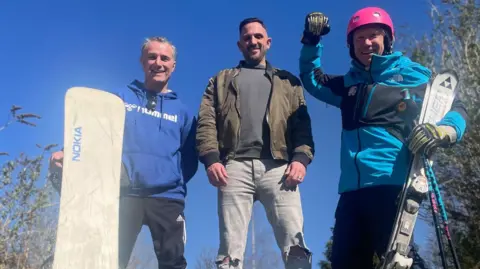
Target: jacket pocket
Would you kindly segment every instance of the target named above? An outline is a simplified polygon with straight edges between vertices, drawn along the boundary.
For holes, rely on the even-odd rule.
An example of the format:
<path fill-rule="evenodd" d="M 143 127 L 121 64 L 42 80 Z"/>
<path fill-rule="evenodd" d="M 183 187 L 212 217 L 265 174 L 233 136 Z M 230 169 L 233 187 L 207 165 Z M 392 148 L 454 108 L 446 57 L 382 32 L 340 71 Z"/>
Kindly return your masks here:
<path fill-rule="evenodd" d="M 131 187 L 135 189 L 146 189 L 160 187 L 168 189 L 177 187 L 178 185 L 182 183 L 182 177 L 179 165 L 177 160 L 178 156 L 176 153 L 169 156 L 158 156 L 140 153 L 130 153 L 125 156 L 124 160 L 127 172 L 129 175 L 132 183 Z"/>

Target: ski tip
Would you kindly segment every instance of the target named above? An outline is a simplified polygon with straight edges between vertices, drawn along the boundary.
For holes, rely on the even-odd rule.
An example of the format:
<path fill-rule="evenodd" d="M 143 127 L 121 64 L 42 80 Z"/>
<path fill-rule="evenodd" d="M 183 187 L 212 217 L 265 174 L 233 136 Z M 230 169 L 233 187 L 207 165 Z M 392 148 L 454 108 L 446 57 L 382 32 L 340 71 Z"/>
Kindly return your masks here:
<path fill-rule="evenodd" d="M 447 91 L 450 92 L 450 91 L 455 93 L 457 90 L 457 85 L 459 82 L 456 71 L 450 69 L 446 69 L 441 72 L 436 74 L 432 81 L 433 87 L 442 87 L 440 88 Z"/>
<path fill-rule="evenodd" d="M 441 75 L 448 75 L 454 77 L 457 81 L 458 79 L 458 75 L 456 71 L 452 69 L 442 69 L 441 71 L 436 73 L 436 76 Z"/>

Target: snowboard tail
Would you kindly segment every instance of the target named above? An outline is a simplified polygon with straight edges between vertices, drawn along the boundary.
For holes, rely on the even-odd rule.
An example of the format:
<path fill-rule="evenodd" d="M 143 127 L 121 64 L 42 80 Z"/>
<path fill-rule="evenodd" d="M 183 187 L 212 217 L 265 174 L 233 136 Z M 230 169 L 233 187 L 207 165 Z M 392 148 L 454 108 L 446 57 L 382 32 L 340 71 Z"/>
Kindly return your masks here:
<path fill-rule="evenodd" d="M 421 204 L 427 197 L 429 186 L 424 167 L 423 156 L 419 154 L 414 156 L 410 166 L 409 175 L 404 185 L 401 195 L 394 224 L 388 245 L 381 264 L 378 268 L 383 269 L 410 269 L 413 263 L 413 259 L 407 256 L 410 250 L 409 246 L 414 230 Z M 458 79 L 456 73 L 450 70 L 438 74 L 432 81 L 428 83 L 423 101 L 421 113 L 417 124 L 428 123 L 437 124 L 446 114 L 450 110 L 456 94 Z"/>
<path fill-rule="evenodd" d="M 125 113 L 124 103 L 119 97 L 107 92 L 95 89 L 83 87 L 68 88 L 65 99 L 64 154 L 59 215 L 53 269 L 84 269 L 91 268 L 118 269 L 118 235 L 121 162 Z"/>

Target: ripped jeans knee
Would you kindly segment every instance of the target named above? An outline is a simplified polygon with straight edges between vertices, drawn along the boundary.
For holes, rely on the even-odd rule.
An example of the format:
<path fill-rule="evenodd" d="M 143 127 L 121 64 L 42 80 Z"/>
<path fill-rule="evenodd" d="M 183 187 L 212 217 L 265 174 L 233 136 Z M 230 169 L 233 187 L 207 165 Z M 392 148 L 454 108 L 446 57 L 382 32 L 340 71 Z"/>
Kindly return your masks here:
<path fill-rule="evenodd" d="M 311 269 L 312 267 L 312 253 L 307 249 L 298 245 L 294 245 L 296 246 L 291 246 L 288 251 L 289 252 L 284 253 L 285 268 L 288 269 Z"/>
<path fill-rule="evenodd" d="M 217 269 L 237 269 L 239 265 L 240 261 L 239 259 L 233 259 L 229 256 L 227 256 L 222 259 L 223 260 L 217 260 L 216 263 Z"/>

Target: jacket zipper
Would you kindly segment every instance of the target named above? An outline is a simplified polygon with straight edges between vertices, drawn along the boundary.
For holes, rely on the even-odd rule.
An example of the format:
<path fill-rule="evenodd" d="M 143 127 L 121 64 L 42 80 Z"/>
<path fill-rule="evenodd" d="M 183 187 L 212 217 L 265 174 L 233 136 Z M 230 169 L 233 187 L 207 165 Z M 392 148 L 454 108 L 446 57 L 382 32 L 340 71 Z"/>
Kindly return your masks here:
<path fill-rule="evenodd" d="M 161 130 L 162 126 L 163 110 L 163 99 L 164 99 L 163 95 L 160 95 L 160 119 L 159 130 Z"/>
<path fill-rule="evenodd" d="M 361 149 L 361 142 L 359 130 L 359 126 L 356 126 L 358 147 L 357 146 L 357 151 L 354 157 L 354 161 L 357 173 L 357 185 L 359 189 L 361 184 L 360 176 L 360 172 L 358 164 L 358 155 Z M 359 109 L 359 104 L 361 95 L 362 96 L 365 89 L 365 85 L 362 85 L 358 90 L 354 109 L 354 113 L 353 118 L 354 124 L 358 124 L 357 116 L 357 112 Z"/>
<path fill-rule="evenodd" d="M 271 78 L 268 76 L 270 80 L 271 84 L 271 89 L 270 94 L 267 105 L 266 118 L 267 124 L 269 128 L 269 135 L 270 139 L 269 148 L 271 156 L 275 161 L 275 157 L 273 153 L 272 143 L 274 143 L 274 141 L 272 133 L 272 129 L 270 125 L 269 119 L 270 109 L 271 100 L 273 95 L 273 88 L 274 90 L 273 83 L 273 77 Z"/>
<path fill-rule="evenodd" d="M 236 143 L 235 148 L 233 152 L 233 156 L 232 159 L 235 159 L 236 155 L 236 151 L 238 150 L 239 142 L 241 141 L 239 141 L 241 130 L 241 119 L 242 119 L 239 108 L 237 106 L 237 100 L 239 96 L 237 91 L 237 99 L 235 101 L 235 105 L 239 120 L 238 129 L 237 127 L 237 132 Z"/>
<path fill-rule="evenodd" d="M 357 131 L 357 138 L 358 144 L 357 151 L 355 155 L 354 160 L 357 172 L 357 184 L 359 190 L 361 187 L 361 175 L 358 164 L 358 155 L 362 148 L 360 134 L 359 130 L 359 126 L 358 125 L 356 129 Z M 354 113 L 354 120 L 356 124 L 360 121 L 356 119 L 356 114 L 358 109 L 359 109 L 358 105 L 361 96 L 363 99 L 363 92 L 367 90 L 368 88 L 368 84 L 364 84 L 359 92 L 358 91 L 357 98 Z M 373 83 L 373 77 L 371 71 L 371 69 L 372 68 L 368 69 L 369 79 L 370 77 L 370 83 Z M 366 111 L 367 107 L 366 106 L 364 114 L 368 113 Z M 372 92 L 369 94 L 373 94 L 374 87 L 373 89 L 372 87 Z"/>
<path fill-rule="evenodd" d="M 268 127 L 269 127 L 270 139 L 270 146 L 269 144 L 270 153 L 273 159 L 275 159 L 275 157 L 273 153 L 272 144 L 273 142 L 271 129 L 269 121 L 269 111 L 270 111 L 268 107 L 267 112 L 266 119 Z"/>
<path fill-rule="evenodd" d="M 239 122 L 236 134 L 236 144 L 234 149 L 233 150 L 233 155 L 231 158 L 231 159 L 235 159 L 237 150 L 239 145 L 239 141 L 241 129 L 241 116 L 240 109 L 237 104 L 240 102 L 238 102 L 239 96 L 239 91 L 235 88 L 234 81 L 238 73 L 234 75 L 230 83 L 228 84 L 231 84 L 234 91 L 235 96 L 236 96 L 234 105 L 238 115 L 239 121 Z M 230 159 L 227 154 L 226 159 L 227 162 Z M 229 89 L 230 85 L 227 85 L 227 91 L 231 90 Z"/>
<path fill-rule="evenodd" d="M 357 172 L 357 176 L 358 188 L 359 190 L 361 186 L 361 176 L 358 164 L 358 160 L 357 158 L 358 154 L 361 150 L 361 142 L 359 130 L 357 127 L 357 134 L 358 146 L 357 151 L 354 158 L 356 168 Z"/>

